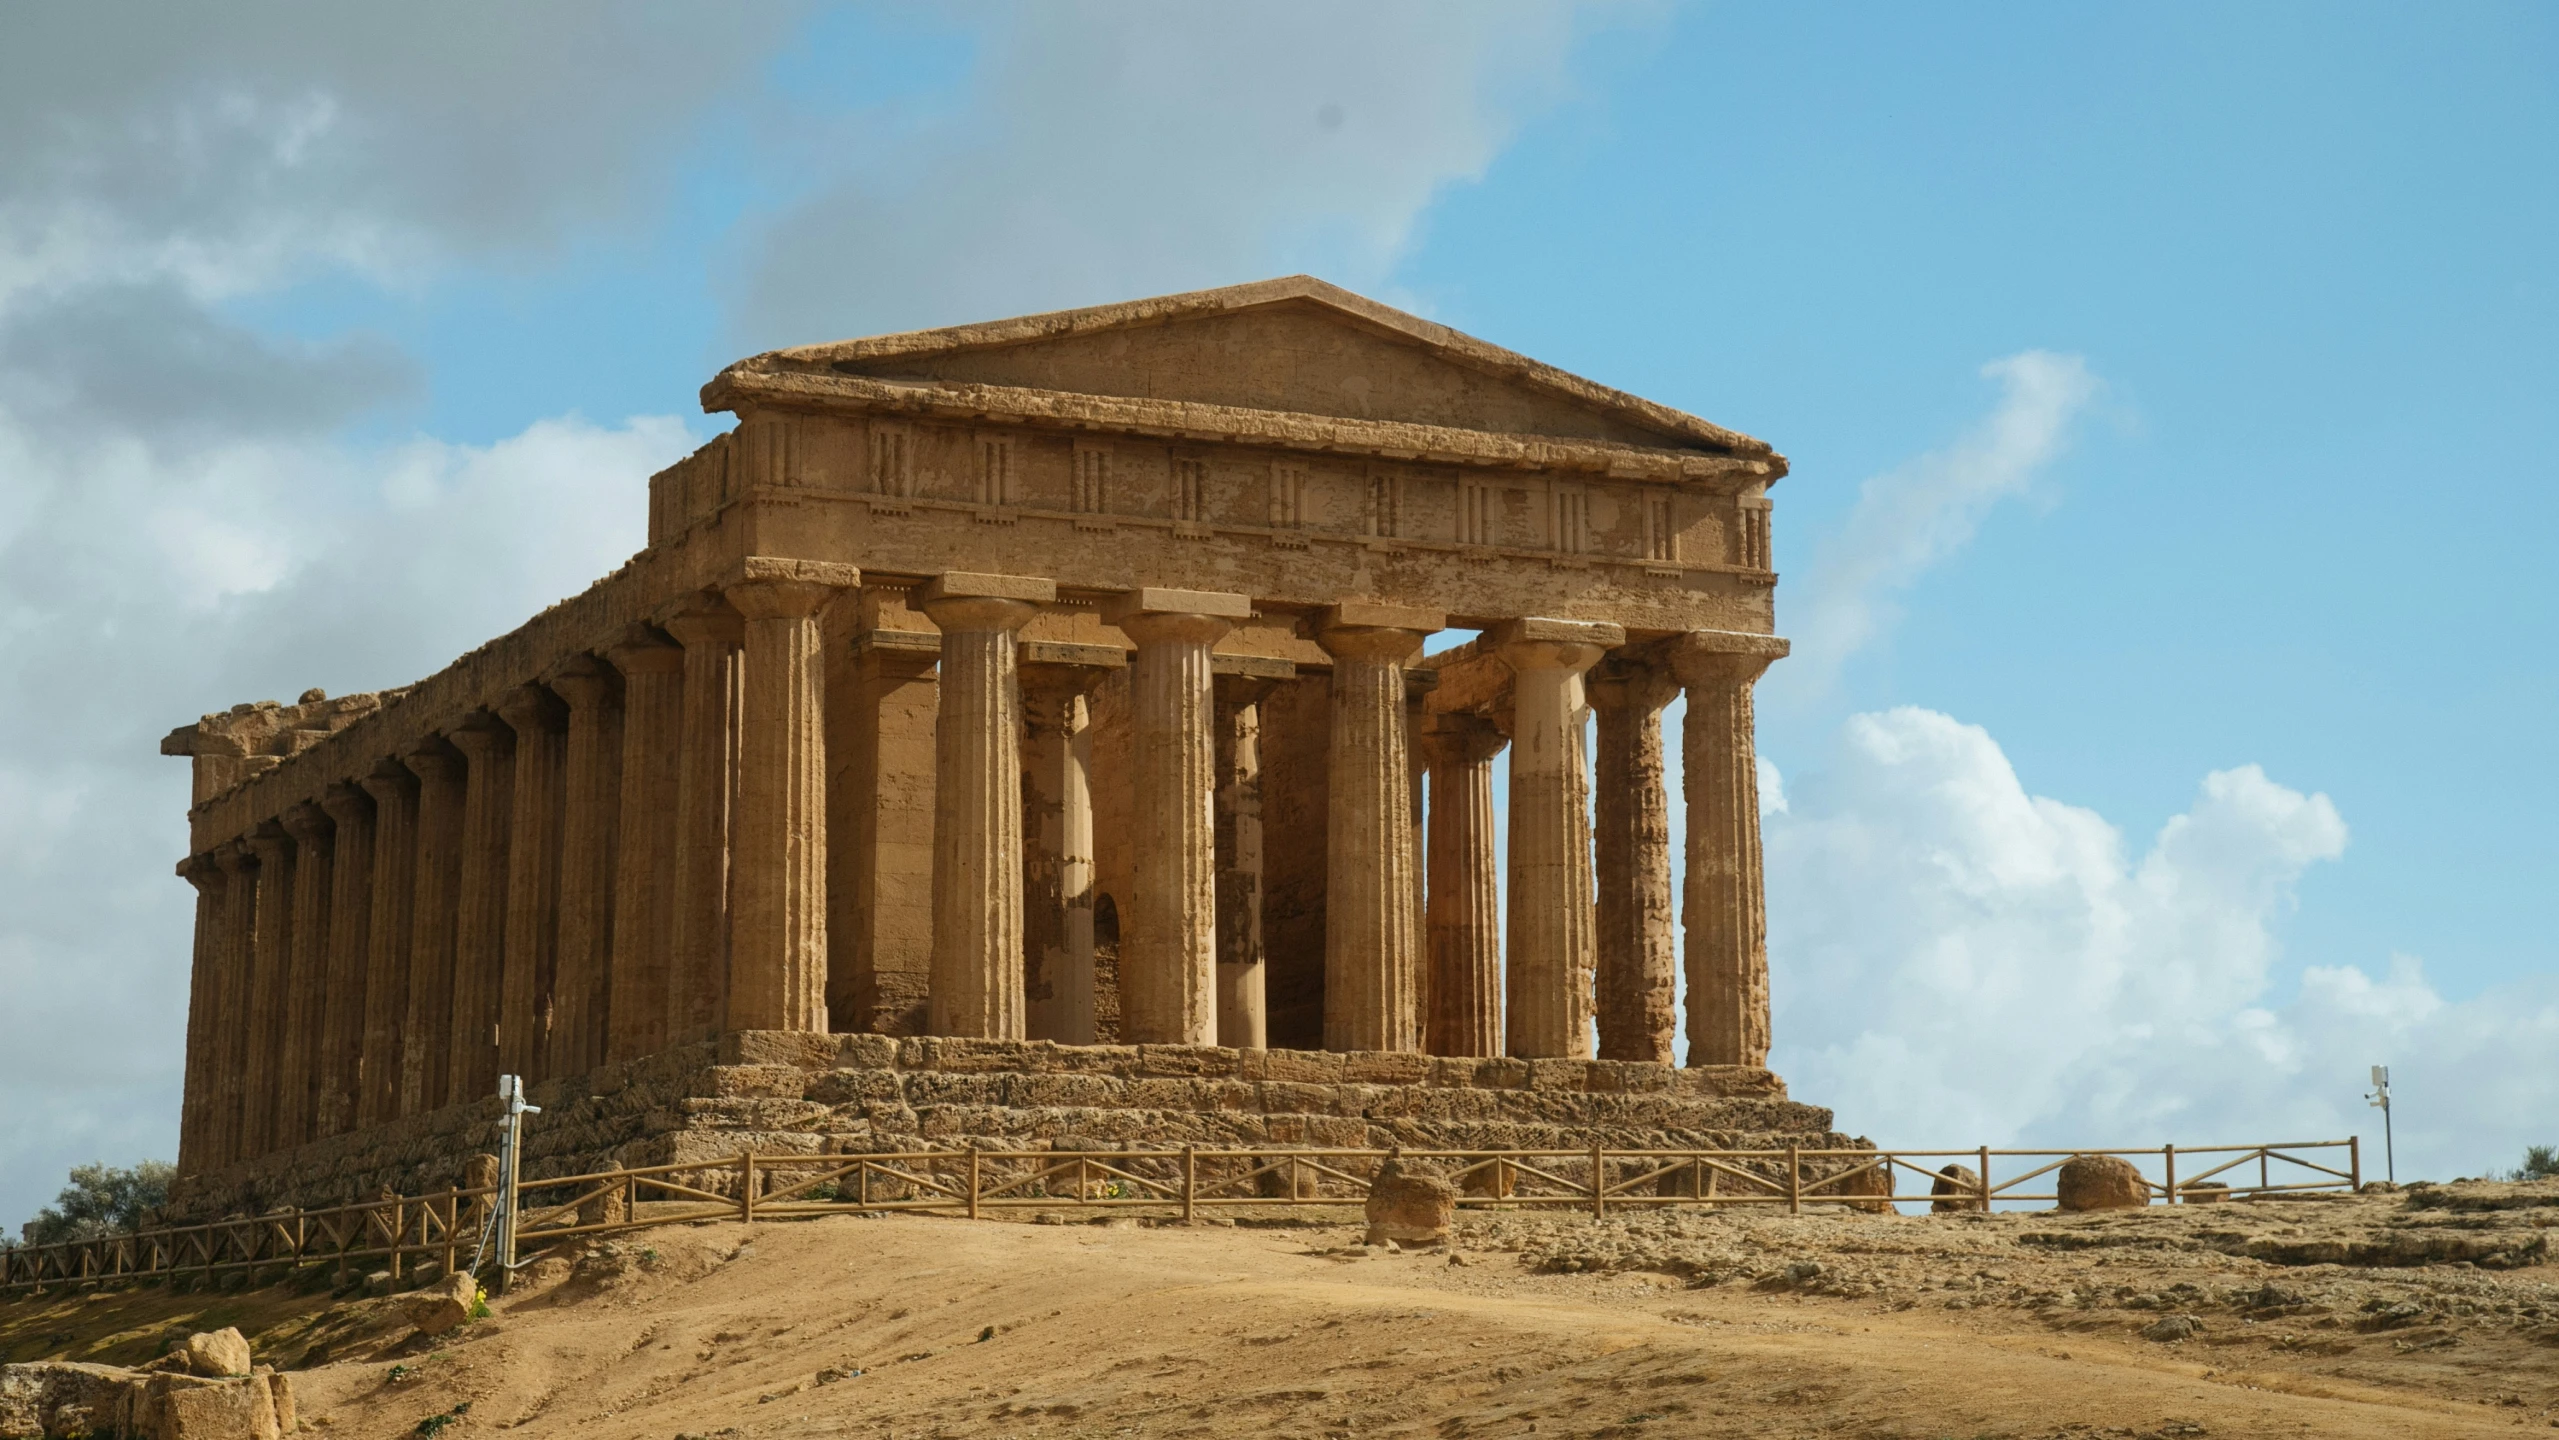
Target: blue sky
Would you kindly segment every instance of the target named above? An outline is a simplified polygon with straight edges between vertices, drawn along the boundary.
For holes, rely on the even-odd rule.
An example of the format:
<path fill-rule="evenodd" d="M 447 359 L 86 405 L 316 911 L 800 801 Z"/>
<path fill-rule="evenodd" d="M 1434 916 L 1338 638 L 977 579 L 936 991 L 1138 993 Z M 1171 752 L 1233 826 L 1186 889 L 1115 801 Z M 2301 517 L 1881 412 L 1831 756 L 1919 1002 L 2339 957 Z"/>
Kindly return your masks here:
<path fill-rule="evenodd" d="M 1782 1069 L 1851 1127 L 1905 1143 L 2258 1138 L 2265 1128 L 2359 1126 L 2362 1065 L 2397 1063 L 2420 1167 L 2469 1174 L 2559 1136 L 2559 994 L 2545 893 L 2559 864 L 2553 400 L 2559 381 L 2559 17 L 2543 6 L 1573 6 L 750 8 L 715 35 L 670 10 L 606 7 L 437 25 L 382 9 L 335 17 L 14 16 L 1 67 L 0 411 L 0 805 L 15 817 L 0 857 L 0 1216 L 31 1209 L 72 1162 L 169 1150 L 186 931 L 182 766 L 150 754 L 165 728 L 241 698 L 403 683 L 587 581 L 636 545 L 640 479 L 715 428 L 693 391 L 719 364 L 754 349 L 1310 270 L 1531 355 L 1771 439 L 1794 463 L 1776 498 L 1781 625 L 1799 644 L 1763 694 Z M 1984 1068 L 1970 1023 L 2050 1032 Z M 1874 1077 L 1915 1061 L 1942 1079 L 1905 1096 Z"/>

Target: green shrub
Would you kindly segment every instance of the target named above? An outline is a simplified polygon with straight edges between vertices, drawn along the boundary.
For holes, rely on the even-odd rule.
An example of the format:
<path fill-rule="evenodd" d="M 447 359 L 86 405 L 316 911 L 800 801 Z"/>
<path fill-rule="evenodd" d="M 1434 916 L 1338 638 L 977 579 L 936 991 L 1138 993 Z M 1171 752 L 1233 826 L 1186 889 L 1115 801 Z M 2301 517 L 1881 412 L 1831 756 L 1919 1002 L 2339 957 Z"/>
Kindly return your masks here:
<path fill-rule="evenodd" d="M 54 1205 L 46 1207 L 20 1228 L 26 1244 L 36 1245 L 104 1238 L 141 1229 L 145 1215 L 165 1202 L 169 1185 L 176 1175 L 173 1164 L 145 1160 L 129 1169 L 117 1169 L 98 1163 L 73 1168 Z"/>
<path fill-rule="evenodd" d="M 2511 1174 L 2510 1178 L 2517 1181 L 2527 1181 L 2559 1178 L 2559 1145 L 2532 1145 L 2527 1148 L 2522 1166 Z"/>

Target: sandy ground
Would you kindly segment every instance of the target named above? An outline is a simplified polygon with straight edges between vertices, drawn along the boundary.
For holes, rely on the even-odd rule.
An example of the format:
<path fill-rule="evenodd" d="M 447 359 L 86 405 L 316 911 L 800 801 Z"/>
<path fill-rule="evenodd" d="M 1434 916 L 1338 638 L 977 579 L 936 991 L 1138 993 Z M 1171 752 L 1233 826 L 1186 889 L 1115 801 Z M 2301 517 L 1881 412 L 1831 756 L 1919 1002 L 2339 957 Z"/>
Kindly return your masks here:
<path fill-rule="evenodd" d="M 303 1413 L 324 1435 L 406 1437 L 440 1414 L 445 1440 L 502 1428 L 532 1436 L 633 1437 L 1294 1435 L 1581 1436 L 2450 1436 L 2552 1429 L 2559 1414 L 2559 1292 L 2538 1260 L 2559 1196 L 2549 1205 L 2414 1209 L 2400 1197 L 2075 1217 L 1652 1212 L 1628 1218 L 1470 1214 L 1454 1253 L 1365 1250 L 1351 1226 L 1057 1224 L 844 1215 L 810 1222 L 670 1227 L 637 1233 L 543 1267 L 488 1319 L 436 1340 L 408 1331 L 397 1299 L 143 1293 L 0 1304 L 0 1344 L 11 1357 L 139 1358 L 223 1308 L 255 1331 L 264 1357 L 294 1364 Z M 2385 1268 L 2303 1261 L 2357 1243 L 2409 1248 L 2409 1238 L 2491 1258 Z"/>

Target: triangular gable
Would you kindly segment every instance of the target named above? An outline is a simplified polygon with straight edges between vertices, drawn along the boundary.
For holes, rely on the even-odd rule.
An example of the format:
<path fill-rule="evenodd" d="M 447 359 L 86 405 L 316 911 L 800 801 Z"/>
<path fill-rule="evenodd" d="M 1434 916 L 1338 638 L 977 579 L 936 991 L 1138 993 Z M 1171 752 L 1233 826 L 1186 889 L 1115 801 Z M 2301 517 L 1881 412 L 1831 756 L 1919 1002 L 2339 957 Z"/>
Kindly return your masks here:
<path fill-rule="evenodd" d="M 1313 279 L 1303 276 L 1114 305 L 792 349 L 758 359 L 777 366 L 873 377 L 947 381 L 1163 400 L 1745 455 L 1769 455 L 1765 443 L 1589 381 Z"/>

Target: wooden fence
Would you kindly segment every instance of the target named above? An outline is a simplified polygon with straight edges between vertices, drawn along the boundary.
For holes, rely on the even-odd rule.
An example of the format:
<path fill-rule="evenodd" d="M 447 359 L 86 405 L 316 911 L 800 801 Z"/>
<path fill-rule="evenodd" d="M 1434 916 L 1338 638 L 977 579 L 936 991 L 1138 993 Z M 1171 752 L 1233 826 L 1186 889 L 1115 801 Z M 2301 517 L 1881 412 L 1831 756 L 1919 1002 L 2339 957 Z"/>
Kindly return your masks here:
<path fill-rule="evenodd" d="M 451 1270 L 483 1254 L 477 1239 L 493 1217 L 512 1217 L 514 1252 L 532 1259 L 569 1241 L 669 1223 L 775 1220 L 845 1213 L 911 1211 L 980 1217 L 990 1212 L 1065 1207 L 1153 1210 L 1190 1219 L 1205 1211 L 1281 1206 L 1361 1206 L 1377 1168 L 1392 1155 L 1453 1180 L 1465 1209 L 1546 1208 L 1593 1214 L 1671 1206 L 1803 1208 L 1807 1205 L 2017 1207 L 2055 1202 L 2053 1190 L 2027 1188 L 2079 1153 L 2119 1156 L 2140 1166 L 2149 1196 L 2170 1204 L 2359 1189 L 2360 1143 L 2355 1139 L 2187 1148 L 2056 1150 L 1611 1149 L 1429 1150 L 1222 1148 L 1038 1151 L 968 1149 L 832 1155 L 741 1154 L 727 1163 L 687 1162 L 524 1181 L 512 1207 L 497 1187 L 464 1189 L 0 1251 L 0 1291 L 325 1267 L 405 1272 L 426 1261 Z M 1900 1193 L 1904 1171 L 1919 1179 L 1919 1194 Z M 1972 1172 L 1960 1183 L 1942 1174 L 1956 1164 Z M 486 1259 L 509 1252 L 492 1241 Z"/>

